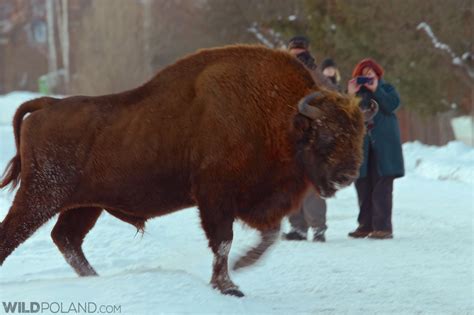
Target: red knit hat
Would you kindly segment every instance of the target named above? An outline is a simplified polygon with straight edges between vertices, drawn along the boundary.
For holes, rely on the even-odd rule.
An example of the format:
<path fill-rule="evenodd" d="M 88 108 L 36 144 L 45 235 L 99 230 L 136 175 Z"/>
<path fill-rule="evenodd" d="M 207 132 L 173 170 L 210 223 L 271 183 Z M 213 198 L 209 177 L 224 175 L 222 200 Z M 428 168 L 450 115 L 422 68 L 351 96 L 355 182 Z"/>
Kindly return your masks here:
<path fill-rule="evenodd" d="M 384 73 L 384 69 L 376 62 L 372 59 L 371 58 L 367 58 L 362 60 L 355 66 L 355 67 L 352 73 L 352 77 L 355 78 L 353 77 L 361 76 L 364 68 L 368 67 L 374 70 L 379 79 L 380 78 L 382 77 Z"/>

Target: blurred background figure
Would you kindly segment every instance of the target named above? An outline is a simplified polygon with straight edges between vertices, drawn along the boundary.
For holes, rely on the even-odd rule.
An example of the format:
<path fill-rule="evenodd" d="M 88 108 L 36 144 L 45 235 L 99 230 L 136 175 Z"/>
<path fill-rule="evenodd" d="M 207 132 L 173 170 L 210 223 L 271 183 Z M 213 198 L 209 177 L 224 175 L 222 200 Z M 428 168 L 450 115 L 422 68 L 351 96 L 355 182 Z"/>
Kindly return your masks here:
<path fill-rule="evenodd" d="M 325 200 L 320 198 L 313 189 L 305 198 L 299 211 L 288 217 L 291 227 L 289 232 L 283 234 L 283 239 L 288 240 L 294 240 L 298 241 L 303 240 L 307 240 L 307 235 L 309 227 L 311 227 L 313 233 L 312 240 L 316 242 L 326 242 L 325 233 L 327 229 L 326 220 L 327 205 Z"/>
<path fill-rule="evenodd" d="M 327 78 L 337 87 L 338 91 L 341 91 L 340 81 L 341 79 L 340 73 L 336 63 L 335 62 L 332 58 L 327 58 L 322 61 L 321 66 L 321 71 L 326 78 Z"/>
<path fill-rule="evenodd" d="M 334 90 L 338 90 L 338 87 L 328 78 L 323 74 L 321 69 L 317 66 L 316 61 L 314 57 L 310 52 L 310 43 L 309 39 L 305 36 L 298 35 L 294 37 L 289 40 L 288 45 L 288 49 L 289 53 L 296 57 L 299 61 L 303 63 L 312 75 L 314 81 L 319 85 Z"/>
<path fill-rule="evenodd" d="M 291 227 L 290 232 L 283 234 L 283 238 L 287 240 L 306 240 L 307 236 L 308 228 L 311 227 L 313 231 L 312 241 L 325 242 L 325 232 L 327 228 L 326 223 L 326 214 L 327 208 L 326 201 L 320 198 L 313 189 L 305 198 L 299 211 L 288 217 Z M 309 40 L 304 36 L 295 36 L 288 42 L 288 51 L 302 62 L 315 77 L 317 67 L 314 58 L 309 51 Z"/>
<path fill-rule="evenodd" d="M 384 71 L 382 67 L 372 59 L 364 59 L 355 66 L 352 74 L 352 78 L 348 83 L 348 94 L 362 97 L 361 106 L 364 110 L 374 101 L 378 104 L 379 110 L 367 128 L 367 133 L 364 140 L 364 158 L 359 177 L 355 184 L 357 192 L 359 205 L 358 228 L 354 231 L 349 233 L 349 237 L 358 238 L 367 237 L 377 239 L 386 239 L 393 238 L 392 219 L 392 195 L 394 179 L 404 175 L 404 166 L 398 121 L 395 112 L 400 105 L 400 99 L 398 93 L 394 87 L 383 80 Z"/>
<path fill-rule="evenodd" d="M 309 44 L 310 46 L 309 39 L 305 36 L 295 36 L 289 40 L 288 45 L 288 52 L 294 56 L 305 65 L 310 72 L 314 72 L 316 70 L 317 66 L 315 62 L 315 58 L 314 58 L 309 51 Z"/>

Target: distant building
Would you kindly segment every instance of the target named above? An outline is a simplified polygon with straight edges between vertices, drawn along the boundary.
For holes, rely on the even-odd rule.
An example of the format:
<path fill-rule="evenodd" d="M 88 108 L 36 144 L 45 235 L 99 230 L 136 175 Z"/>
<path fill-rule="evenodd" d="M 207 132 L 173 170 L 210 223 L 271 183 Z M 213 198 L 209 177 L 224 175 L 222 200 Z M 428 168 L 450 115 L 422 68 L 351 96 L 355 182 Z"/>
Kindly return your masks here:
<path fill-rule="evenodd" d="M 38 78 L 48 73 L 48 35 L 47 4 L 48 0 L 37 0 L 33 1 L 25 0 L 0 0 L 0 93 L 3 93 L 14 90 L 25 90 L 38 91 Z M 88 0 L 68 0 L 68 15 L 74 17 L 80 15 L 82 10 L 91 2 Z M 58 24 L 56 20 L 53 25 L 55 32 L 55 36 L 58 55 L 58 65 L 62 68 L 58 36 Z M 69 29 L 74 29 L 76 19 L 70 17 L 69 22 Z M 53 14 L 58 15 L 56 10 Z M 56 4 L 60 1 L 54 1 Z"/>

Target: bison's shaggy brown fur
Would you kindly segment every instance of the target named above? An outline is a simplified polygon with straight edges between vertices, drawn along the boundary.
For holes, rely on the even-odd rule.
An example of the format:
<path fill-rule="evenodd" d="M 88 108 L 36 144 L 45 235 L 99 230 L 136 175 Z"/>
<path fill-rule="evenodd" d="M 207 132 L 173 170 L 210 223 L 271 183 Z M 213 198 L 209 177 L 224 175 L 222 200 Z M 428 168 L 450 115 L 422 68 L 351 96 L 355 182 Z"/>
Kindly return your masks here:
<path fill-rule="evenodd" d="M 339 186 L 347 185 L 356 177 L 361 158 L 361 149 L 364 130 L 362 114 L 352 99 L 316 86 L 307 70 L 289 54 L 257 46 L 239 45 L 200 51 L 182 59 L 158 73 L 153 79 L 138 88 L 121 93 L 95 97 L 77 96 L 60 99 L 45 97 L 27 102 L 20 106 L 14 118 L 14 129 L 18 154 L 12 159 L 0 187 L 21 182 L 12 206 L 0 228 L 0 263 L 39 227 L 56 214 L 59 218 L 52 232 L 53 239 L 71 266 L 81 275 L 97 274 L 84 257 L 81 245 L 86 234 L 92 228 L 103 209 L 118 218 L 143 230 L 145 220 L 195 205 L 199 207 L 202 224 L 215 257 L 211 283 L 223 293 L 242 295 L 227 275 L 227 259 L 232 239 L 232 224 L 236 218 L 261 231 L 273 231 L 264 235 L 264 240 L 274 240 L 281 219 L 297 206 L 307 189 L 312 185 L 324 196 L 331 196 Z M 316 91 L 320 93 L 304 101 L 318 108 L 315 116 L 298 114 L 297 105 L 301 99 Z"/>

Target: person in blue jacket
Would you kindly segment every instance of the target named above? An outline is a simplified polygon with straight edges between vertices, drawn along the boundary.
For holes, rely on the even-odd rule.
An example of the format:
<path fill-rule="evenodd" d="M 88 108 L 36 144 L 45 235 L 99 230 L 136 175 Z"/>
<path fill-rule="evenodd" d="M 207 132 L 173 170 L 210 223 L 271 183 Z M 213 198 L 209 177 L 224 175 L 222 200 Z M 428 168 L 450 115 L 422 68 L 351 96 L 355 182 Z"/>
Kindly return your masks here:
<path fill-rule="evenodd" d="M 359 177 L 355 183 L 359 204 L 358 226 L 356 230 L 349 233 L 349 237 L 358 238 L 388 239 L 393 238 L 392 213 L 393 198 L 392 196 L 394 179 L 404 176 L 404 166 L 401 143 L 399 125 L 395 112 L 400 105 L 399 95 L 393 86 L 383 80 L 384 69 L 372 59 L 368 58 L 361 61 L 356 65 L 352 74 L 352 78 L 348 83 L 348 94 L 360 96 L 362 108 L 369 106 L 374 100 L 378 105 L 378 112 L 367 126 L 367 133 L 364 140 L 364 158 L 360 170 Z"/>

